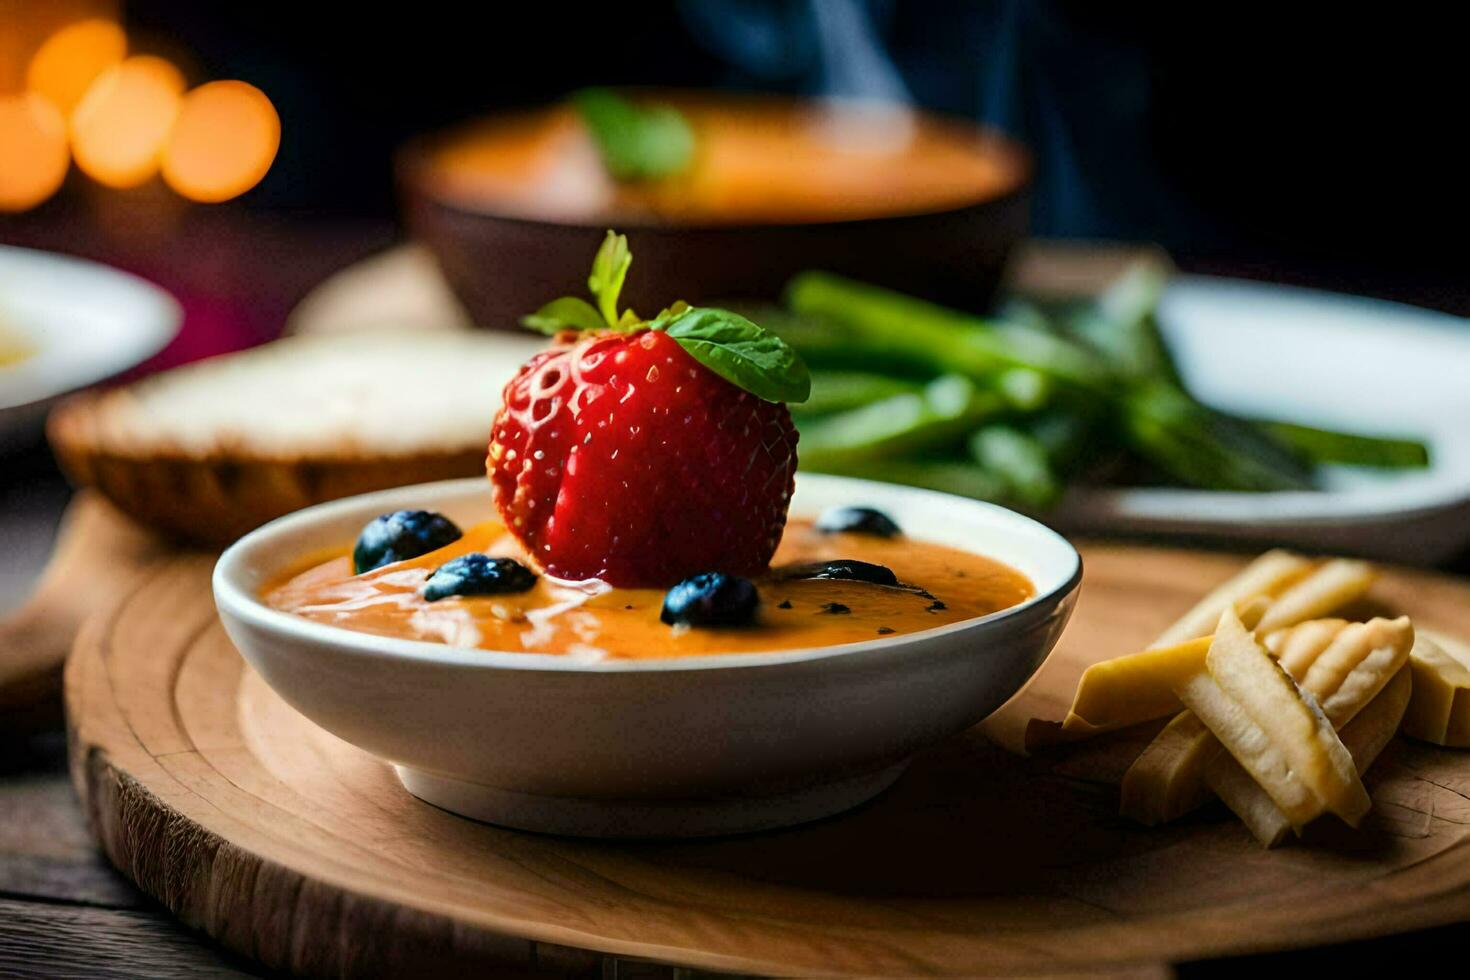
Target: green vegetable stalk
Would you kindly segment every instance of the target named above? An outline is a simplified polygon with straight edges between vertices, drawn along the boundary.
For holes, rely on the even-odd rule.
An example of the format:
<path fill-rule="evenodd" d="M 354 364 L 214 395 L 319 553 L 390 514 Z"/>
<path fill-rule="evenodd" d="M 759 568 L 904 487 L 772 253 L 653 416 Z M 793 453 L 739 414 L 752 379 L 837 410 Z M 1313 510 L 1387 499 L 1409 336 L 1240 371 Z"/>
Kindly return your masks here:
<path fill-rule="evenodd" d="M 1108 370 L 1095 356 L 1070 341 L 1023 326 L 1005 326 L 892 291 L 823 272 L 805 272 L 796 277 L 787 288 L 787 302 L 795 313 L 841 322 L 850 339 L 887 350 L 900 359 L 926 364 L 936 373 L 957 373 L 982 382 L 1005 368 L 1027 368 L 1053 380 L 1092 389 L 1105 389 L 1111 381 Z"/>
<path fill-rule="evenodd" d="M 1338 464 L 1382 468 L 1426 468 L 1430 461 L 1429 450 L 1423 442 L 1407 438 L 1375 437 L 1334 431 L 1291 423 L 1271 421 L 1260 423 L 1267 431 L 1319 464 Z"/>
<path fill-rule="evenodd" d="M 1309 464 L 1290 449 L 1251 424 L 1208 409 L 1166 380 L 1149 380 L 1132 385 L 1120 399 L 1117 408 L 1120 434 L 1127 446 L 1182 483 L 1207 489 L 1255 492 L 1313 489 L 1313 472 Z"/>
<path fill-rule="evenodd" d="M 996 392 L 983 389 L 961 375 L 947 375 L 934 380 L 920 392 L 904 392 L 851 410 L 805 420 L 800 425 L 799 460 L 805 469 L 844 473 L 878 460 L 891 459 L 960 443 L 976 425 L 1005 411 L 1005 402 Z"/>
<path fill-rule="evenodd" d="M 1008 499 L 1028 509 L 1043 510 L 1053 505 L 1061 495 L 1062 486 L 1051 465 L 1046 447 L 1035 437 L 1014 427 L 1001 423 L 993 423 L 982 426 L 973 432 L 968 442 L 970 452 L 975 461 L 990 474 L 1003 482 Z"/>
<path fill-rule="evenodd" d="M 923 388 L 923 383 L 869 372 L 853 371 L 813 370 L 811 374 L 811 395 L 806 402 L 790 406 L 793 415 L 804 416 L 828 415 L 857 409 L 898 395 L 919 393 Z"/>

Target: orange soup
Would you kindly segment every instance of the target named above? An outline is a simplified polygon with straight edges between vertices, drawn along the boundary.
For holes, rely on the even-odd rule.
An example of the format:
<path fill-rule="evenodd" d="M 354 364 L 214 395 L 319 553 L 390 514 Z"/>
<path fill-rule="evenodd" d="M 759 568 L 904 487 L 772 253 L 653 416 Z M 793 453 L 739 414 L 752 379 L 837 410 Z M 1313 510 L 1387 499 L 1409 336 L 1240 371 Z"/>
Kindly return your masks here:
<path fill-rule="evenodd" d="M 683 113 L 696 137 L 695 160 L 688 172 L 652 183 L 618 183 L 606 174 L 593 141 L 574 109 L 566 106 L 494 117 L 433 145 L 423 157 L 423 176 L 440 199 L 471 209 L 533 219 L 626 224 L 652 220 L 698 225 L 818 222 L 948 210 L 993 199 L 1020 185 L 1027 165 L 1014 145 L 973 125 L 908 110 L 762 98 L 680 94 L 651 96 L 649 101 L 673 104 Z"/>
<path fill-rule="evenodd" d="M 319 622 L 369 633 L 500 651 L 563 654 L 586 658 L 652 658 L 819 647 L 914 632 L 1000 611 L 1033 596 L 1034 588 L 1024 575 L 1000 562 L 961 550 L 902 537 L 887 539 L 858 534 L 817 532 L 808 520 L 789 523 L 769 573 L 756 581 L 761 601 L 755 624 L 740 628 L 670 627 L 659 620 L 665 592 L 654 589 L 616 589 L 599 582 L 569 583 L 543 577 L 528 591 L 516 594 L 425 600 L 420 593 L 430 572 L 451 559 L 473 551 L 527 562 L 523 551 L 499 523 L 481 523 L 446 548 L 354 576 L 347 547 L 332 557 L 322 556 L 263 590 L 267 605 Z M 889 567 L 902 585 L 897 587 L 852 581 L 783 577 L 782 569 L 806 562 L 854 559 Z"/>

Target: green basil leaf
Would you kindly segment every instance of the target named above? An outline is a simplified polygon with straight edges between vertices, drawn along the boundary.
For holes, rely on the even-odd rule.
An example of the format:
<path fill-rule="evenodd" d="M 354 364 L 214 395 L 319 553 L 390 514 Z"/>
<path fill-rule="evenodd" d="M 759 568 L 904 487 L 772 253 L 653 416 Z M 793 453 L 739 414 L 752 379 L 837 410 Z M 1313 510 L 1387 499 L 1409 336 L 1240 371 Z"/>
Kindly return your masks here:
<path fill-rule="evenodd" d="M 626 182 L 656 180 L 674 176 L 688 169 L 693 160 L 695 147 L 694 134 L 688 123 L 676 109 L 666 105 L 639 105 L 608 89 L 595 88 L 579 91 L 573 97 L 574 103 L 597 147 L 604 167 L 615 180 Z"/>
<path fill-rule="evenodd" d="M 766 401 L 799 403 L 810 396 L 810 377 L 806 366 L 794 349 L 779 338 L 746 318 L 724 309 L 692 307 L 653 322 L 649 328 L 664 331 L 700 363 L 728 381 Z"/>
<path fill-rule="evenodd" d="M 566 329 L 585 330 L 600 330 L 605 326 L 602 316 L 589 302 L 577 297 L 562 297 L 546 304 L 534 313 L 521 318 L 523 325 L 549 335 Z"/>
<path fill-rule="evenodd" d="M 615 329 L 620 325 L 617 304 L 632 258 L 626 237 L 609 230 L 595 257 L 588 281 L 588 287 L 598 306 L 607 327 Z"/>

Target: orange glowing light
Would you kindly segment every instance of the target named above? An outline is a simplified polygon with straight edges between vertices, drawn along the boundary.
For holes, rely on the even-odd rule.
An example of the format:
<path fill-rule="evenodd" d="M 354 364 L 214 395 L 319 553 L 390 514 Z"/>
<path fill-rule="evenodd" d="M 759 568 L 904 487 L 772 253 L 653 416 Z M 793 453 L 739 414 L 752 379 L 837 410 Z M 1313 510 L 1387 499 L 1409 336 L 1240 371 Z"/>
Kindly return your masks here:
<path fill-rule="evenodd" d="M 0 94 L 0 211 L 22 211 L 42 203 L 58 189 L 66 176 L 69 162 L 65 121 L 57 108 L 44 98 L 34 93 Z"/>
<path fill-rule="evenodd" d="M 71 24 L 51 35 L 36 51 L 28 64 L 25 87 L 46 97 L 65 115 L 70 115 L 99 75 L 122 62 L 126 53 L 127 43 L 123 30 L 116 22 L 103 19 L 88 19 Z"/>
<path fill-rule="evenodd" d="M 144 55 L 131 57 L 98 76 L 71 116 L 72 152 L 80 169 L 98 182 L 116 189 L 141 185 L 157 172 L 162 151 L 178 114 L 185 81 L 179 69 L 160 57 Z"/>
<path fill-rule="evenodd" d="M 256 185 L 269 170 L 280 144 L 280 119 L 269 98 L 257 88 L 242 81 L 216 81 L 201 86 L 186 94 L 163 158 L 162 170 L 165 181 L 178 193 L 195 201 L 215 203 L 239 196 Z"/>

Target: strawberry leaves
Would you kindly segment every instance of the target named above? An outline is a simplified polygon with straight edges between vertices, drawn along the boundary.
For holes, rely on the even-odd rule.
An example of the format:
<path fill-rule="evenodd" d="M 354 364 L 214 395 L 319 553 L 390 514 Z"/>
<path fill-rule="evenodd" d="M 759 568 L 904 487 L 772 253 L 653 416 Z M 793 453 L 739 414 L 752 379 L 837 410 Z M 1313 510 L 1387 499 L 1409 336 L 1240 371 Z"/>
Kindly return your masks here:
<path fill-rule="evenodd" d="M 796 351 L 775 335 L 742 316 L 719 308 L 689 307 L 682 311 L 649 324 L 651 330 L 663 330 L 697 361 L 726 380 L 766 401 L 796 403 L 808 400 L 811 384 L 808 370 Z"/>
<path fill-rule="evenodd" d="M 585 330 L 603 329 L 606 325 L 600 312 L 586 301 L 578 297 L 562 297 L 544 305 L 534 313 L 520 319 L 523 325 L 550 335 L 566 329 Z"/>
<path fill-rule="evenodd" d="M 681 300 L 670 305 L 651 321 L 642 320 L 631 308 L 618 312 L 617 304 L 632 260 L 626 237 L 609 230 L 594 259 L 587 286 L 597 306 L 577 297 L 563 297 L 549 302 L 520 322 L 525 326 L 550 335 L 567 330 L 630 333 L 642 330 L 666 331 L 695 360 L 724 379 L 768 402 L 803 402 L 810 396 L 810 376 L 797 352 L 774 334 L 744 317 L 724 309 L 692 306 Z"/>
<path fill-rule="evenodd" d="M 631 319 L 626 315 L 620 319 L 617 312 L 617 304 L 632 258 L 626 237 L 609 230 L 595 257 L 588 281 L 588 289 L 598 304 L 598 308 L 610 329 L 622 329 L 619 325 Z"/>
<path fill-rule="evenodd" d="M 643 327 L 643 321 L 631 310 L 625 310 L 620 318 L 616 308 L 632 257 L 626 237 L 609 230 L 594 259 L 591 273 L 587 281 L 589 292 L 597 303 L 597 307 L 578 297 L 561 297 L 544 305 L 534 313 L 521 318 L 522 325 L 549 335 L 565 330 L 595 330 L 604 329 L 627 332 Z"/>

